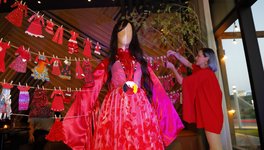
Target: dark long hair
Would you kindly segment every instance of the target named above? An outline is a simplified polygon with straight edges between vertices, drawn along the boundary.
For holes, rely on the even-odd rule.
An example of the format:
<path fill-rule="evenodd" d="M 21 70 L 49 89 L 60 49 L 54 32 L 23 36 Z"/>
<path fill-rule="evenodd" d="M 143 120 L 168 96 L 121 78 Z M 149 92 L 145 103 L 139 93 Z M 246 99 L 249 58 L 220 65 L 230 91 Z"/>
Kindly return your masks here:
<path fill-rule="evenodd" d="M 142 76 L 142 81 L 141 79 L 142 86 L 145 90 L 147 94 L 147 96 L 150 102 L 151 102 L 152 95 L 152 91 L 153 83 L 150 77 L 150 74 L 147 67 L 147 62 L 144 58 L 142 49 L 140 47 L 138 39 L 137 34 L 133 25 L 131 22 L 125 19 L 120 19 L 116 24 L 113 29 L 110 44 L 109 64 L 108 69 L 108 78 L 107 80 L 108 88 L 112 77 L 111 66 L 115 63 L 116 59 L 117 52 L 118 46 L 117 48 L 118 42 L 118 33 L 122 30 L 128 25 L 126 24 L 131 24 L 132 28 L 132 39 L 129 45 L 129 51 L 131 55 L 135 57 L 136 61 L 140 63 L 141 64 Z"/>

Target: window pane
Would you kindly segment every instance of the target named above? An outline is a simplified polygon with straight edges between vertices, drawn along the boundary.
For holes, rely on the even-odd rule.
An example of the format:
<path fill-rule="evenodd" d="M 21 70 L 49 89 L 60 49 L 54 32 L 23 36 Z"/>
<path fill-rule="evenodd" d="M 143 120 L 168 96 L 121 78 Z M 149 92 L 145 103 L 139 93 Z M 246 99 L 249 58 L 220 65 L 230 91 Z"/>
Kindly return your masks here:
<path fill-rule="evenodd" d="M 235 39 L 236 43 L 235 45 L 233 39 L 223 39 L 222 42 L 226 57 L 225 62 L 226 66 L 227 76 L 229 87 L 229 92 L 231 108 L 236 111 L 232 114 L 228 113 L 232 119 L 235 130 L 236 143 L 232 143 L 234 147 L 238 147 L 244 149 L 252 149 L 252 150 L 260 148 L 260 142 L 258 134 L 258 130 L 256 120 L 253 102 L 251 93 L 251 89 L 246 62 L 243 45 L 241 39 Z"/>

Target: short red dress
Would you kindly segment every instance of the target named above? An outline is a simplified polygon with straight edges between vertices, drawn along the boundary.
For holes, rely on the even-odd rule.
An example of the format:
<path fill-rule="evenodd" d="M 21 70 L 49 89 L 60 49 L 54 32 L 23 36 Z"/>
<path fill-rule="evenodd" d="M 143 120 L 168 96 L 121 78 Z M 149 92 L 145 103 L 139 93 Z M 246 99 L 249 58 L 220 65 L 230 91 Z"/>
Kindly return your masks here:
<path fill-rule="evenodd" d="M 62 90 L 54 90 L 51 96 L 52 99 L 54 97 L 51 108 L 51 110 L 52 110 L 57 112 L 65 110 L 64 109 L 63 99 L 65 99 L 64 94 Z"/>
<path fill-rule="evenodd" d="M 45 139 L 53 142 L 63 141 L 65 138 L 64 136 L 63 125 L 59 118 L 56 118 L 54 123 L 51 128 L 48 134 L 48 136 L 47 134 L 45 138 L 47 138 Z"/>
<path fill-rule="evenodd" d="M 213 133 L 220 134 L 223 124 L 222 100 L 222 93 L 217 79 L 213 71 L 208 68 L 202 69 L 196 66 L 193 66 L 194 70 L 193 74 L 183 79 L 182 87 L 183 97 L 183 118 L 186 122 L 191 123 L 196 123 L 198 128 L 203 128 L 208 131 Z"/>

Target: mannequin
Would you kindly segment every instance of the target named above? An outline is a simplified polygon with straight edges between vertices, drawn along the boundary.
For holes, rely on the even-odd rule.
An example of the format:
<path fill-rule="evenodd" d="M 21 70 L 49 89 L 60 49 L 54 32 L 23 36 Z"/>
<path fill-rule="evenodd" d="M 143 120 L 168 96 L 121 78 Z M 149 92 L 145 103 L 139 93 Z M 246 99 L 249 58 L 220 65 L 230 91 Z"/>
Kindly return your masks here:
<path fill-rule="evenodd" d="M 210 150 L 222 150 L 222 146 L 221 142 L 220 133 L 222 129 L 223 122 L 222 101 L 222 95 L 221 90 L 214 72 L 217 71 L 217 62 L 216 57 L 213 50 L 209 48 L 202 48 L 198 53 L 195 59 L 196 60 L 195 64 L 190 63 L 187 59 L 182 56 L 177 52 L 170 50 L 167 53 L 168 56 L 173 56 L 177 58 L 180 62 L 191 69 L 192 69 L 192 75 L 184 78 L 179 74 L 177 70 L 171 62 L 166 62 L 167 68 L 171 69 L 174 72 L 177 82 L 182 85 L 183 99 L 183 118 L 186 122 L 191 123 L 196 123 L 198 128 L 204 128 L 207 140 L 209 144 Z"/>
<path fill-rule="evenodd" d="M 163 149 L 172 142 L 183 128 L 183 125 L 160 82 L 148 65 L 146 61 L 143 57 L 142 49 L 140 48 L 136 33 L 132 24 L 127 20 L 120 20 L 114 27 L 112 34 L 110 45 L 110 52 L 109 57 L 102 61 L 96 68 L 93 73 L 94 79 L 94 84 L 92 87 L 84 86 L 81 92 L 78 93 L 74 102 L 65 117 L 63 122 L 65 134 L 65 143 L 73 149 L 112 149 L 116 150 L 123 149 Z M 98 97 L 100 90 L 105 83 L 108 87 L 108 91 L 103 101 L 99 113 Z"/>

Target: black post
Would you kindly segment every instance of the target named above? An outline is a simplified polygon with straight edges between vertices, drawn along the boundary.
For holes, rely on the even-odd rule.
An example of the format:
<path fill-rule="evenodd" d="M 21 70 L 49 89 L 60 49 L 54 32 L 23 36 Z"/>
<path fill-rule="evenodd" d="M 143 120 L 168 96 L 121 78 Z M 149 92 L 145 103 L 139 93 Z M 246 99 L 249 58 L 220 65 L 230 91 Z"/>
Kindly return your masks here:
<path fill-rule="evenodd" d="M 245 53 L 248 70 L 251 86 L 254 103 L 255 110 L 258 127 L 261 149 L 264 149 L 264 95 L 264 75 L 263 66 L 262 62 L 259 48 L 255 29 L 252 13 L 250 7 L 244 7 L 242 6 L 238 8 L 239 24 L 240 22 L 241 32 Z"/>

